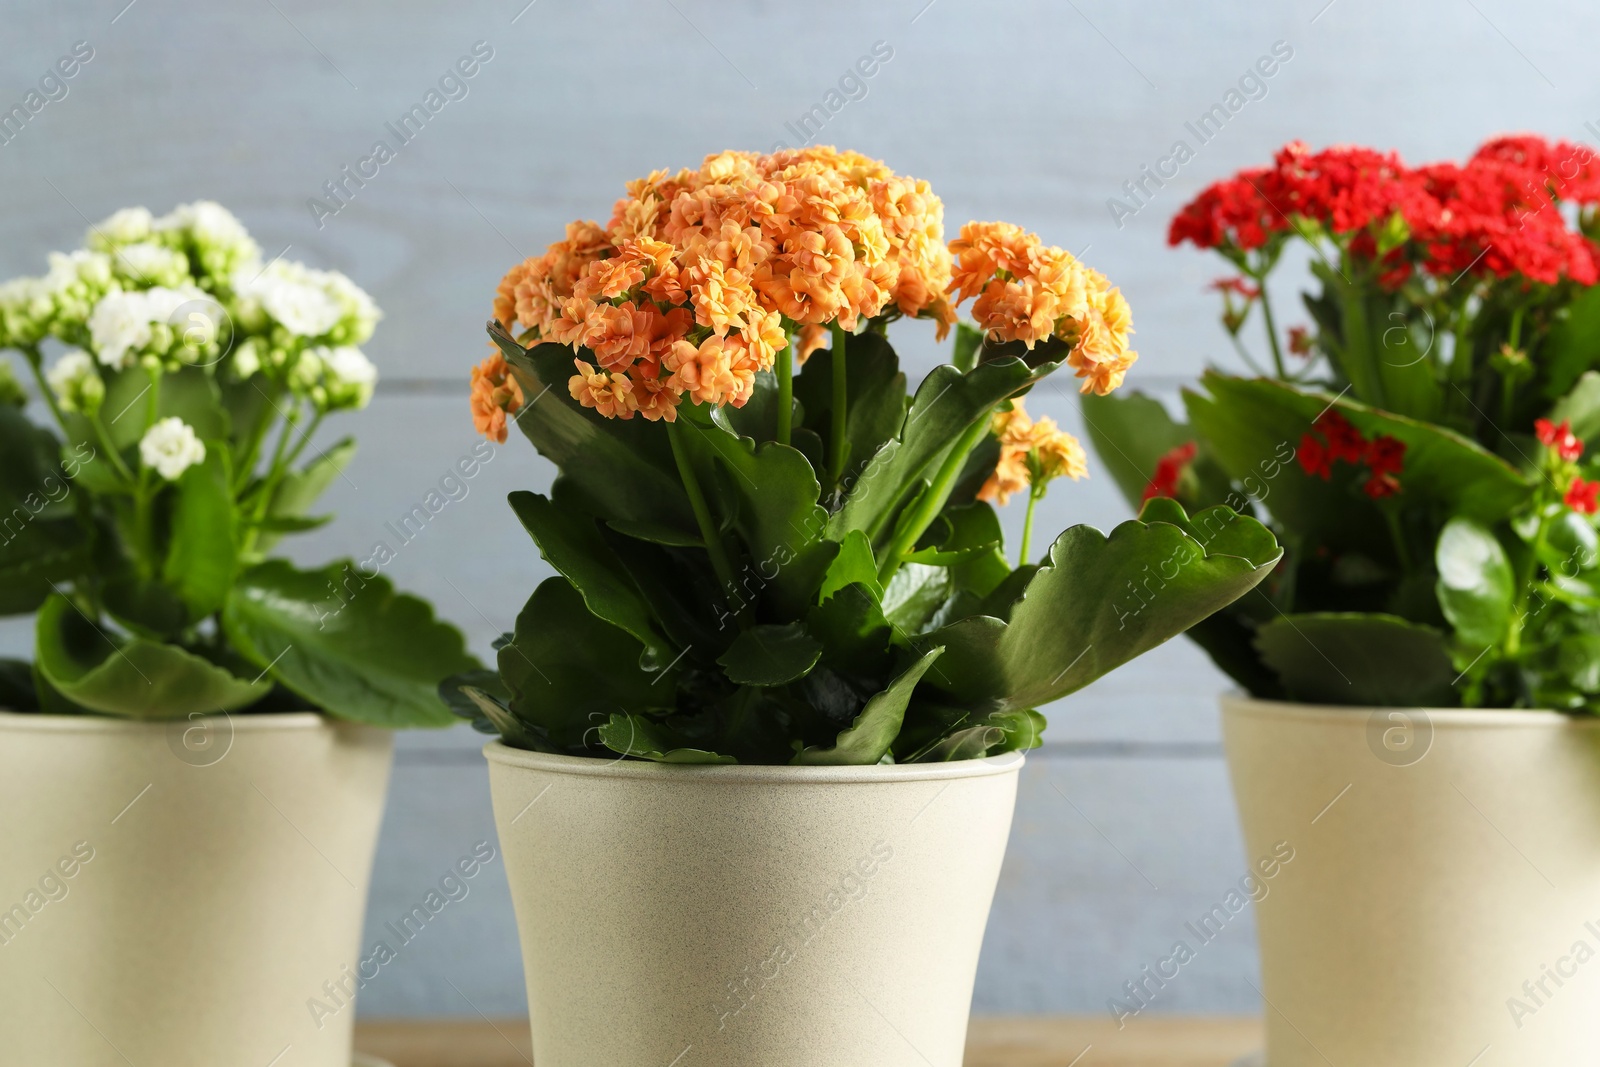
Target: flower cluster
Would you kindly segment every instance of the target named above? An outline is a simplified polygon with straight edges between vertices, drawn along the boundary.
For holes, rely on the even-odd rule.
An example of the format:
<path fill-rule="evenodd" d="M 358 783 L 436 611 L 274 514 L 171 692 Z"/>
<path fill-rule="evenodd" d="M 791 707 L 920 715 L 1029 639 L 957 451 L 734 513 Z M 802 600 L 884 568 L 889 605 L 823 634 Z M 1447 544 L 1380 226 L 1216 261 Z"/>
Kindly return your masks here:
<path fill-rule="evenodd" d="M 932 317 L 946 329 L 954 317 L 945 293 L 951 260 L 943 241 L 943 206 L 925 182 L 900 176 L 860 154 L 817 147 L 762 155 L 729 151 L 708 157 L 697 171 L 658 172 L 629 184 L 607 227 L 574 221 L 564 240 L 510 270 L 498 287 L 493 314 L 503 325 L 521 324 L 524 342 L 566 344 L 587 350 L 568 386 L 575 398 L 609 416 L 672 420 L 683 396 L 697 403 L 742 405 L 750 396 L 757 371 L 771 367 L 793 328 L 838 323 L 847 329 L 885 313 Z"/>
<path fill-rule="evenodd" d="M 1100 273 L 1079 263 L 1072 255 L 1059 247 L 1043 245 L 1038 236 L 1009 223 L 973 223 L 966 224 L 950 247 L 955 260 L 951 285 L 959 303 L 976 296 L 972 309 L 979 328 L 998 341 L 1022 341 L 1031 349 L 1035 343 L 1054 336 L 1069 346 L 1067 362 L 1084 381 L 1081 391 L 1105 395 L 1117 387 L 1138 355 L 1127 346 L 1132 329 L 1130 308 L 1120 292 Z"/>
<path fill-rule="evenodd" d="M 471 376 L 471 409 L 476 430 L 485 437 L 498 443 L 504 443 L 507 436 L 508 416 L 515 417 L 525 402 L 520 385 L 512 374 L 503 356 L 495 353 L 473 368 Z"/>
<path fill-rule="evenodd" d="M 918 316 L 936 321 L 941 340 L 955 320 L 958 303 L 976 296 L 975 317 L 996 340 L 1036 341 L 1055 335 L 1070 346 L 1069 363 L 1101 394 L 1115 387 L 1136 356 L 1126 345 L 1132 325 L 1126 302 L 1104 277 L 1012 225 L 970 224 L 950 247 L 944 243 L 943 205 L 925 181 L 897 175 L 877 160 L 824 146 L 767 154 L 725 152 L 708 157 L 697 171 L 658 172 L 630 183 L 606 226 L 580 221 L 568 225 L 565 239 L 508 271 L 497 288 L 493 315 L 525 344 L 568 344 L 578 353 L 568 390 L 580 403 L 608 417 L 674 420 L 679 402 L 742 406 L 752 393 L 756 375 L 792 344 L 797 363 L 825 344 L 831 324 L 853 333 L 867 320 Z"/>
<path fill-rule="evenodd" d="M 1466 271 L 1493 278 L 1520 276 L 1549 285 L 1565 278 L 1592 285 L 1598 276 L 1595 246 L 1569 224 L 1559 205 L 1600 203 L 1600 167 L 1588 147 L 1529 136 L 1501 137 L 1485 144 L 1463 165 L 1448 162 L 1410 168 L 1396 155 L 1348 145 L 1315 152 L 1297 140 L 1277 151 L 1271 167 L 1247 169 L 1208 187 L 1173 218 L 1167 240 L 1241 255 L 1296 234 L 1313 241 L 1327 234 L 1356 256 L 1381 262 L 1384 283 L 1395 287 L 1416 271 L 1451 280 Z"/>
<path fill-rule="evenodd" d="M 124 209 L 88 229 L 86 248 L 69 254 L 53 253 L 45 276 L 19 278 L 0 285 L 0 346 L 34 353 L 50 337 L 73 348 L 52 367 L 46 379 L 64 410 L 92 412 L 106 389 L 101 376 L 141 365 L 151 372 L 224 365 L 232 379 L 244 379 L 265 368 L 297 394 L 323 409 L 364 407 L 371 395 L 377 371 L 357 347 L 371 337 L 379 314 L 371 298 L 345 276 L 278 259 L 263 265 L 261 250 L 236 217 L 216 203 L 204 201 L 180 206 L 161 218 L 141 207 Z"/>
<path fill-rule="evenodd" d="M 1087 475 L 1086 454 L 1078 439 L 1059 428 L 1052 418 L 1030 419 L 1021 399 L 1013 400 L 1009 409 L 996 412 L 990 427 L 1000 443 L 1000 456 L 995 468 L 978 493 L 979 498 L 1001 506 L 1006 505 L 1012 495 L 1026 490 L 1040 496 L 1048 482 L 1063 475 L 1077 481 Z"/>
<path fill-rule="evenodd" d="M 1553 473 L 1566 486 L 1563 490 L 1563 503 L 1572 510 L 1585 514 L 1595 514 L 1600 508 L 1600 481 L 1587 481 L 1577 474 L 1576 463 L 1584 451 L 1584 443 L 1572 432 L 1569 421 L 1554 423 L 1541 417 L 1534 422 L 1537 440 L 1545 446 L 1552 461 Z"/>
<path fill-rule="evenodd" d="M 1388 435 L 1380 435 L 1368 440 L 1341 413 L 1330 408 L 1313 422 L 1313 431 L 1304 434 L 1296 451 L 1297 461 L 1306 474 L 1330 481 L 1335 462 L 1366 466 L 1366 477 L 1362 487 L 1364 494 L 1376 500 L 1396 495 L 1401 488 L 1398 476 L 1403 471 L 1406 443 Z"/>
<path fill-rule="evenodd" d="M 1176 497 L 1182 478 L 1196 457 L 1198 450 L 1197 442 L 1190 441 L 1169 450 L 1158 459 L 1149 481 L 1143 491 L 1141 503 L 1159 497 Z"/>

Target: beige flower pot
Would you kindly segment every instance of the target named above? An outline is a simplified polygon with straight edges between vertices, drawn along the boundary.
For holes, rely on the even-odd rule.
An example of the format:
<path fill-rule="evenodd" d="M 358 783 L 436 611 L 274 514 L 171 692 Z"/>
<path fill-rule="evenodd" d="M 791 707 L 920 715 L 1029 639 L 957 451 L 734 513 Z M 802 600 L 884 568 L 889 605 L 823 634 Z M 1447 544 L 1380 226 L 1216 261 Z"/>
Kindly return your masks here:
<path fill-rule="evenodd" d="M 1272 703 L 1231 696 L 1222 700 L 1225 745 L 1249 857 L 1268 855 L 1284 841 L 1295 851 L 1257 907 L 1267 1031 L 1266 1067 L 1566 1067 L 1595 1062 L 1600 1042 L 1600 721 L 1545 712 L 1344 708 Z"/>
<path fill-rule="evenodd" d="M 390 732 L 331 721 L 312 713 L 217 716 L 165 725 L 98 717 L 0 713 L 0 1016 L 0 1064 L 19 1067 L 227 1067 L 350 1067 L 353 1008 L 340 988 L 354 966 L 391 756 Z M 343 1006 L 314 1022 L 310 999 L 332 1004 L 326 981 Z"/>
<path fill-rule="evenodd" d="M 537 754 L 492 743 L 486 747 L 496 819 L 523 947 L 536 1064 L 548 1067 L 960 1067 L 977 959 L 1010 827 L 1021 755 L 946 764 L 856 767 L 668 766 Z"/>

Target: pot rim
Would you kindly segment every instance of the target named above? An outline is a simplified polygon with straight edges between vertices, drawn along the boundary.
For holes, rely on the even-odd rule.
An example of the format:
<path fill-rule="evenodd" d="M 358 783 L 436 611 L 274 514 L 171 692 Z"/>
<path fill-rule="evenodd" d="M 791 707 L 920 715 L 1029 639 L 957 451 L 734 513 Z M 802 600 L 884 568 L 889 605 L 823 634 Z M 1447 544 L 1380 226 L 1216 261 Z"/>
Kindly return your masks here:
<path fill-rule="evenodd" d="M 134 719 L 98 714 L 56 714 L 40 712 L 17 712 L 0 708 L 0 731 L 83 732 L 136 732 L 152 730 L 166 730 L 175 724 L 194 721 L 187 718 L 152 720 Z M 236 732 L 316 728 L 325 724 L 334 725 L 344 722 L 318 712 L 311 711 L 254 713 L 242 711 L 237 713 L 221 712 L 201 716 L 206 719 L 227 718 Z"/>
<path fill-rule="evenodd" d="M 1017 773 L 1026 759 L 1021 750 L 979 759 L 936 763 L 848 765 L 664 764 L 651 761 L 570 756 L 513 748 L 497 740 L 487 743 L 482 750 L 488 761 L 511 767 L 584 777 L 707 782 L 721 784 L 810 785 L 852 783 L 877 783 L 966 779 Z"/>
<path fill-rule="evenodd" d="M 1404 706 L 1329 705 L 1256 698 L 1241 690 L 1225 691 L 1220 697 L 1224 715 L 1243 715 L 1259 717 L 1297 718 L 1310 721 L 1337 721 L 1365 729 L 1365 719 L 1375 712 L 1388 711 L 1422 713 L 1434 727 L 1471 728 L 1539 728 L 1600 729 L 1600 716 L 1580 716 L 1554 710 L 1486 708 L 1443 708 Z"/>

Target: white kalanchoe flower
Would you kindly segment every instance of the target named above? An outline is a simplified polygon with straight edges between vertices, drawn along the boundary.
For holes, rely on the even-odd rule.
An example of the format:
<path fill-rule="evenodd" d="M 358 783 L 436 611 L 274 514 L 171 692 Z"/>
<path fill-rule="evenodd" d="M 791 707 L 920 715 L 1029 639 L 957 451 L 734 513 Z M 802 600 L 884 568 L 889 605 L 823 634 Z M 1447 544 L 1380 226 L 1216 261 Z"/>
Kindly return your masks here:
<path fill-rule="evenodd" d="M 100 408 L 105 394 L 105 386 L 93 358 L 83 350 L 73 350 L 61 356 L 46 373 L 46 381 L 64 411 L 92 414 Z"/>
<path fill-rule="evenodd" d="M 138 242 L 119 247 L 111 253 L 113 267 L 118 277 L 137 286 L 181 286 L 192 282 L 187 257 L 181 252 L 150 242 Z"/>
<path fill-rule="evenodd" d="M 326 385 L 329 407 L 363 409 L 371 400 L 378 378 L 378 368 L 361 350 L 353 346 L 341 346 L 317 350 L 326 367 Z"/>
<path fill-rule="evenodd" d="M 129 244 L 146 240 L 151 234 L 154 220 L 151 212 L 142 206 L 121 209 L 90 229 L 85 242 L 90 248 L 104 251 L 113 246 Z"/>
<path fill-rule="evenodd" d="M 221 281 L 248 271 L 247 276 L 259 269 L 261 250 L 239 219 L 225 208 L 213 201 L 198 201 L 178 206 L 170 213 L 154 221 L 153 230 L 167 244 L 194 254 L 206 276 Z"/>
<path fill-rule="evenodd" d="M 139 454 L 144 465 L 155 470 L 163 478 L 169 481 L 176 481 L 189 467 L 204 461 L 207 450 L 192 428 L 179 417 L 174 416 L 159 420 L 145 433 L 139 444 Z"/>
<path fill-rule="evenodd" d="M 235 276 L 233 288 L 240 295 L 258 301 L 269 316 L 293 335 L 306 338 L 322 338 L 338 325 L 343 314 L 341 305 L 323 282 L 324 275 L 299 264 L 280 260 L 270 264 L 250 278 L 244 270 Z"/>
<path fill-rule="evenodd" d="M 212 300 L 204 292 L 190 285 L 177 289 L 158 286 L 147 290 L 112 292 L 100 301 L 89 316 L 87 324 L 95 351 L 102 365 L 120 368 L 128 366 L 138 354 L 165 355 L 175 340 L 174 321 L 180 308 L 192 302 Z M 160 351 L 147 351 L 158 340 Z"/>
<path fill-rule="evenodd" d="M 39 278 L 21 277 L 0 284 L 0 347 L 18 347 L 36 345 L 48 332 L 51 314 L 55 305 Z"/>
<path fill-rule="evenodd" d="M 243 381 L 253 376 L 260 370 L 261 364 L 259 342 L 254 338 L 250 338 L 238 346 L 234 351 L 230 366 L 234 380 Z"/>
<path fill-rule="evenodd" d="M 41 294 L 49 300 L 48 308 L 41 307 L 41 314 L 48 321 L 47 330 L 68 339 L 104 295 L 121 287 L 115 278 L 110 257 L 105 253 L 81 250 L 65 254 L 53 251 L 49 256 L 49 271 L 39 281 Z"/>

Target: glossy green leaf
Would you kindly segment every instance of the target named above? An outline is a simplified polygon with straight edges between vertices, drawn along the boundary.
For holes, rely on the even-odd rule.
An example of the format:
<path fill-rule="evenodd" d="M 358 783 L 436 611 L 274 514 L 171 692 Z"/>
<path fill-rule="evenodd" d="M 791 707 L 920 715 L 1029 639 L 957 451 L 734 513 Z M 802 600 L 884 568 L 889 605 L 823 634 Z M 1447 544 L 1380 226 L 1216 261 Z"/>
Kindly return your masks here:
<path fill-rule="evenodd" d="M 512 492 L 507 498 L 525 529 L 538 545 L 541 555 L 581 593 L 591 613 L 627 632 L 643 645 L 644 654 L 639 666 L 648 671 L 671 662 L 677 655 L 671 644 L 658 633 L 649 607 L 600 533 L 594 520 L 568 506 L 562 506 L 542 495 L 520 490 Z"/>
<path fill-rule="evenodd" d="M 557 465 L 601 517 L 669 525 L 686 533 L 696 529 L 694 518 L 674 465 L 665 425 L 638 418 L 629 420 L 606 419 L 572 401 L 564 384 L 573 372 L 572 350 L 560 345 L 540 345 L 525 350 L 495 324 L 490 324 L 488 333 L 512 366 L 529 405 L 516 417 L 516 424 L 546 458 Z"/>
<path fill-rule="evenodd" d="M 1088 526 L 1071 527 L 1058 538 L 1006 620 L 975 615 L 920 637 L 918 647 L 946 646 L 945 656 L 930 683 L 963 705 L 995 711 L 1034 708 L 1074 691 L 1177 634 L 1243 595 L 1266 576 L 1282 554 L 1269 532 L 1255 521 L 1218 506 L 1179 521 L 1129 521 L 1117 526 L 1108 537 Z M 1183 511 L 1170 500 L 1165 514 L 1176 520 Z"/>
<path fill-rule="evenodd" d="M 1144 492 L 1160 458 L 1168 452 L 1194 439 L 1194 430 L 1175 421 L 1159 401 L 1142 393 L 1120 391 L 1103 397 L 1088 393 L 1079 397 L 1087 432 L 1100 464 L 1111 477 L 1127 502 L 1136 509 L 1142 505 Z"/>
<path fill-rule="evenodd" d="M 846 419 L 847 462 L 842 481 L 850 485 L 877 450 L 898 432 L 906 414 L 907 390 L 906 376 L 899 370 L 897 356 L 885 337 L 872 332 L 850 336 L 847 342 L 846 377 L 848 405 Z M 804 409 L 806 428 L 819 434 L 823 441 L 831 441 L 833 354 L 829 348 L 816 351 L 795 378 L 795 394 Z"/>
<path fill-rule="evenodd" d="M 840 673 L 862 677 L 871 677 L 886 669 L 893 631 L 882 611 L 876 586 L 855 583 L 838 590 L 821 604 L 808 609 L 805 627 L 823 646 L 821 663 Z"/>
<path fill-rule="evenodd" d="M 1051 363 L 1035 369 L 1020 359 L 1008 358 L 981 364 L 966 375 L 947 364 L 935 368 L 921 383 L 898 436 L 885 443 L 872 457 L 850 489 L 842 507 L 829 519 L 828 534 L 836 540 L 852 529 L 864 530 L 871 538 L 876 549 L 882 549 L 892 531 L 893 518 L 923 479 L 929 476 L 960 434 L 999 402 L 1022 391 L 1057 365 Z"/>
<path fill-rule="evenodd" d="M 576 589 L 564 577 L 556 576 L 541 582 L 518 616 L 512 639 L 498 650 L 498 668 L 510 694 L 509 707 L 520 723 L 534 731 L 557 751 L 581 753 L 597 745 L 596 732 L 619 707 L 634 711 L 671 710 L 675 702 L 677 670 L 646 672 L 638 666 L 643 646 L 629 634 L 592 614 Z"/>
<path fill-rule="evenodd" d="M 683 764 L 730 764 L 738 762 L 735 758 L 692 746 L 669 727 L 641 716 L 613 713 L 604 725 L 598 728 L 599 739 L 608 748 L 623 755 L 664 763 Z"/>
<path fill-rule="evenodd" d="M 1385 523 L 1375 504 L 1351 488 L 1349 465 L 1340 465 L 1329 483 L 1302 472 L 1294 458 L 1300 441 L 1318 415 L 1334 406 L 1366 436 L 1391 435 L 1406 444 L 1400 499 L 1410 507 L 1436 506 L 1443 513 L 1460 515 L 1488 523 L 1500 521 L 1529 497 L 1529 482 L 1510 464 L 1458 434 L 1435 425 L 1383 412 L 1334 396 L 1263 379 L 1239 379 L 1209 371 L 1202 380 L 1207 393 L 1184 393 L 1193 424 L 1231 475 L 1289 529 L 1316 538 L 1331 549 L 1358 549 L 1379 560 L 1392 553 Z"/>
<path fill-rule="evenodd" d="M 1289 699 L 1310 703 L 1365 706 L 1447 707 L 1459 704 L 1459 694 L 1453 685 L 1456 674 L 1443 633 L 1390 615 L 1313 613 L 1282 616 L 1261 627 L 1255 640 L 1265 662 L 1277 673 Z"/>
<path fill-rule="evenodd" d="M 954 591 L 954 580 L 948 567 L 909 562 L 897 569 L 884 590 L 882 608 L 885 616 L 902 639 L 921 632 Z"/>
<path fill-rule="evenodd" d="M 479 667 L 477 661 L 465 651 L 463 637 L 455 628 L 439 620 L 425 601 L 396 591 L 382 574 L 365 575 L 353 562 L 334 563 L 316 570 L 301 570 L 275 559 L 242 572 L 224 609 L 224 623 L 231 643 L 273 678 L 330 716 L 386 726 L 443 726 L 454 719 L 437 694 L 442 679 Z"/>
<path fill-rule="evenodd" d="M 814 667 L 822 655 L 823 645 L 806 631 L 802 624 L 797 622 L 782 625 L 768 624 L 754 626 L 740 633 L 718 660 L 729 680 L 740 685 L 768 687 L 782 685 L 801 677 Z"/>
<path fill-rule="evenodd" d="M 872 697 L 847 729 L 840 733 L 831 748 L 809 747 L 797 754 L 793 763 L 815 765 L 867 765 L 879 763 L 887 753 L 900 731 L 907 706 L 919 681 L 944 650 L 936 647 L 927 651 L 892 681 L 886 689 Z"/>
<path fill-rule="evenodd" d="M 865 587 L 881 600 L 882 592 L 877 575 L 877 567 L 869 541 L 861 531 L 850 531 L 841 543 L 839 551 L 825 573 L 817 598 L 818 603 L 824 602 L 836 592 L 848 585 L 858 583 Z"/>
<path fill-rule="evenodd" d="M 1537 357 L 1545 375 L 1545 395 L 1549 400 L 1564 396 L 1571 391 L 1585 373 L 1600 365 L 1600 286 L 1579 288 L 1568 305 L 1564 316 L 1556 322 Z"/>
<path fill-rule="evenodd" d="M 221 609 L 231 591 L 238 562 L 237 510 L 233 500 L 228 452 L 217 443 L 212 443 L 203 462 L 187 468 L 172 491 L 175 499 L 171 517 L 171 539 L 163 572 L 165 584 L 184 602 L 190 622 L 195 622 Z"/>
<path fill-rule="evenodd" d="M 87 710 L 137 719 L 162 720 L 240 709 L 258 701 L 271 690 L 270 682 L 244 679 L 177 646 L 143 639 L 115 636 L 88 619 L 65 597 L 52 595 L 40 609 L 36 621 L 37 667 L 48 684 L 70 701 Z"/>
<path fill-rule="evenodd" d="M 1512 619 L 1515 583 L 1511 565 L 1503 547 L 1488 529 L 1469 519 L 1458 517 L 1450 520 L 1441 532 L 1435 551 L 1435 562 L 1439 576 L 1436 587 L 1439 604 L 1459 640 L 1470 645 L 1487 647 L 1498 643 L 1504 636 Z"/>

